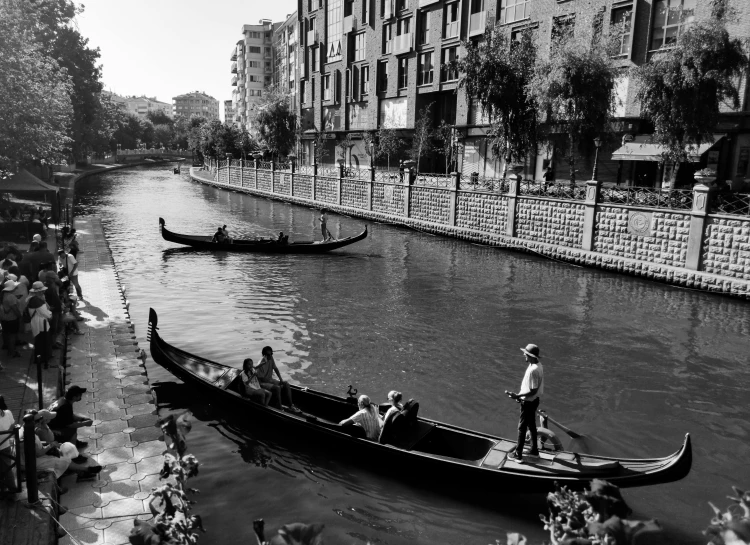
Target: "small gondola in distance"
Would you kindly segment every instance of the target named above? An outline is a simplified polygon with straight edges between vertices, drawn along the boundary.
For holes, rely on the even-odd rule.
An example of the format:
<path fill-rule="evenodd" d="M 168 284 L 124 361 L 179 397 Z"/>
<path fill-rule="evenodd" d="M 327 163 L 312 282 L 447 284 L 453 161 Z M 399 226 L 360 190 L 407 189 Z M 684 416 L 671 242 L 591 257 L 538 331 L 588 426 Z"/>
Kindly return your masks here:
<path fill-rule="evenodd" d="M 213 236 L 204 236 L 184 235 L 167 230 L 164 219 L 160 217 L 159 222 L 162 238 L 167 241 L 188 246 L 197 250 L 250 253 L 303 254 L 318 254 L 341 248 L 355 243 L 366 238 L 368 233 L 367 225 L 359 235 L 324 242 L 306 241 L 294 241 L 280 244 L 276 239 L 262 239 L 246 240 L 236 239 L 229 243 L 222 243 L 212 242 Z"/>
<path fill-rule="evenodd" d="M 399 444 L 383 444 L 355 436 L 352 426 L 341 426 L 338 422 L 351 416 L 357 409 L 356 401 L 307 388 L 291 385 L 295 405 L 301 410 L 301 414 L 255 403 L 241 395 L 240 369 L 214 362 L 179 349 L 164 341 L 158 332 L 158 316 L 152 308 L 149 315 L 148 336 L 152 358 L 178 378 L 216 399 L 218 405 L 246 416 L 254 421 L 298 435 L 307 435 L 316 443 L 353 459 L 399 469 L 404 474 L 451 486 L 478 486 L 493 493 L 546 492 L 554 490 L 554 482 L 581 490 L 593 479 L 604 479 L 622 488 L 652 485 L 680 480 L 689 473 L 692 463 L 691 438 L 686 434 L 683 444 L 675 453 L 662 458 L 634 459 L 608 457 L 563 451 L 541 450 L 539 457 L 525 456 L 523 464 L 510 458 L 516 445 L 514 441 L 424 418 L 419 416 L 408 437 L 403 437 Z"/>

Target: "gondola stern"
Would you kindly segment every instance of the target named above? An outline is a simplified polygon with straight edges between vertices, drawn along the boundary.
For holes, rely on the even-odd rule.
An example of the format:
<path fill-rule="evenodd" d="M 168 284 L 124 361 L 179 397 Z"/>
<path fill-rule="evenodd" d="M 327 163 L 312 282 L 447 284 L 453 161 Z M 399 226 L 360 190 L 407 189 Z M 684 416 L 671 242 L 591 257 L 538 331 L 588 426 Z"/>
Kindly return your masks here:
<path fill-rule="evenodd" d="M 165 220 L 161 217 L 159 217 L 159 224 L 161 228 L 165 227 Z"/>

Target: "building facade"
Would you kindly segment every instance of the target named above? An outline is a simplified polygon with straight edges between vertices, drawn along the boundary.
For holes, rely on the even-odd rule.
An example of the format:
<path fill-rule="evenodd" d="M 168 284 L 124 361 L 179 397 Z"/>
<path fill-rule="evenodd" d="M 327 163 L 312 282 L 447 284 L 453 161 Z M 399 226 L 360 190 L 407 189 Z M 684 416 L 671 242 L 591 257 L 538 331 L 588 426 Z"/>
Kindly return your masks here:
<path fill-rule="evenodd" d="M 232 100 L 223 100 L 224 108 L 224 117 L 225 123 L 230 124 L 235 124 L 235 113 Z"/>
<path fill-rule="evenodd" d="M 189 118 L 194 115 L 202 116 L 210 120 L 220 120 L 219 107 L 219 101 L 203 92 L 197 91 L 173 97 L 173 117 L 182 116 Z"/>
<path fill-rule="evenodd" d="M 273 64 L 274 60 L 273 45 L 273 34 L 274 26 L 270 20 L 263 19 L 256 25 L 243 25 L 242 30 L 243 38 L 236 43 L 231 55 L 231 85 L 235 88 L 232 92 L 232 100 L 235 116 L 234 121 L 243 128 L 250 129 L 254 110 L 266 90 L 273 82 Z"/>
<path fill-rule="evenodd" d="M 626 73 L 629 68 L 644 63 L 656 51 L 673 46 L 678 35 L 691 23 L 709 17 L 711 3 L 688 0 L 485 0 L 298 0 L 299 34 L 299 80 L 297 87 L 305 160 L 310 163 L 315 130 L 335 134 L 335 140 L 326 140 L 327 156 L 321 160 L 329 164 L 337 158 L 336 143 L 351 132 L 354 144 L 347 153 L 347 162 L 356 167 L 371 163 L 362 139 L 362 132 L 390 126 L 408 143 L 420 114 L 429 104 L 433 128 L 444 122 L 455 127 L 456 157 L 446 158 L 443 152 L 425 160 L 420 171 L 444 172 L 446 159 L 462 173 L 499 178 L 503 169 L 502 159 L 495 157 L 487 144 L 487 124 L 479 109 L 472 106 L 463 90 L 458 88 L 459 74 L 444 66 L 464 53 L 462 41 L 481 40 L 487 25 L 501 24 L 510 35 L 531 27 L 541 55 L 549 55 L 554 34 L 575 27 L 576 18 L 598 16 L 606 27 L 617 25 L 625 30 L 617 62 L 624 72 L 617 85 L 619 103 L 614 136 L 599 151 L 599 177 L 605 181 L 656 186 L 669 175 L 668 167 L 646 155 L 625 161 L 621 148 L 626 142 L 645 138 L 651 128 L 640 117 L 634 89 Z M 720 177 L 750 176 L 750 113 L 746 76 L 742 84 L 743 104 L 738 112 L 728 112 L 717 130 L 716 141 L 696 157 L 696 165 L 718 167 Z M 540 178 L 545 166 L 551 166 L 559 179 L 567 177 L 567 166 L 554 135 L 540 146 L 538 156 L 528 159 L 524 176 Z M 750 5 L 735 1 L 739 19 L 728 28 L 737 37 L 750 37 Z M 581 145 L 578 179 L 591 175 L 594 143 Z"/>
<path fill-rule="evenodd" d="M 297 83 L 299 79 L 298 68 L 298 47 L 299 27 L 297 11 L 286 18 L 284 22 L 274 25 L 273 37 L 274 51 L 274 62 L 273 83 L 276 88 L 288 94 L 292 108 L 297 111 L 298 107 L 297 94 Z"/>
<path fill-rule="evenodd" d="M 150 112 L 161 112 L 169 117 L 173 117 L 173 110 L 171 104 L 159 101 L 154 97 L 150 97 L 142 96 L 138 97 L 134 96 L 125 97 L 109 92 L 103 92 L 112 101 L 125 111 L 143 118 Z"/>

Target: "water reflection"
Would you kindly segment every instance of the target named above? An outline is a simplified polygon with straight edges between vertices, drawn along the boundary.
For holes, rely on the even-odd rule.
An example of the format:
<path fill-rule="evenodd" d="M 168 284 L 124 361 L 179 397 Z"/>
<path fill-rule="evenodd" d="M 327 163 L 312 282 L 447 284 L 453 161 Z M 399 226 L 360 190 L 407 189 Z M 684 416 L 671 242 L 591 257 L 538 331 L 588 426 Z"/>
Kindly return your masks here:
<path fill-rule="evenodd" d="M 160 239 L 158 216 L 175 232 L 210 234 L 226 222 L 233 236 L 264 236 L 282 231 L 300 239 L 319 236 L 315 210 L 210 188 L 160 170 L 136 169 L 83 180 L 77 185 L 78 212 L 101 216 L 129 299 L 137 333 L 144 334 L 149 306 L 158 309 L 162 337 L 183 349 L 235 367 L 246 357 L 259 358 L 262 346 L 272 344 L 280 366 L 294 381 L 341 395 L 350 383 L 379 402 L 394 387 L 419 400 L 425 416 L 508 437 L 514 436 L 518 408 L 500 393 L 518 386 L 525 365 L 518 347 L 533 341 L 541 346 L 548 381 L 544 406 L 553 417 L 586 436 L 586 447 L 597 453 L 631 457 L 667 455 L 678 448 L 686 431 L 694 435 L 695 462 L 692 474 L 679 483 L 627 492 L 636 511 L 672 524 L 678 542 L 701 543 L 700 531 L 710 515 L 703 507 L 708 500 L 720 501 L 740 474 L 749 455 L 750 409 L 747 403 L 750 308 L 746 302 L 673 287 L 380 224 L 368 224 L 370 236 L 358 244 L 321 256 L 273 256 L 185 251 Z M 211 408 L 210 418 L 197 427 L 191 447 L 208 466 L 201 476 L 212 503 L 202 507 L 225 528 L 247 500 L 259 514 L 289 512 L 298 520 L 325 522 L 334 543 L 365 537 L 389 543 L 413 539 L 455 543 L 501 538 L 505 529 L 524 531 L 538 541 L 544 538 L 534 510 L 521 515 L 504 507 L 491 510 L 395 482 L 358 465 L 328 461 L 325 449 L 309 455 L 311 445 L 279 446 L 262 431 L 227 423 L 220 408 Z M 365 221 L 331 214 L 328 226 L 337 237 L 359 233 Z M 254 464 L 262 453 L 285 461 L 282 474 Z M 412 515 L 394 526 L 407 537 L 395 537 L 386 529 L 402 510 Z M 169 374 L 151 364 L 148 377 L 172 382 Z M 382 518 L 376 531 L 368 525 L 374 513 Z"/>

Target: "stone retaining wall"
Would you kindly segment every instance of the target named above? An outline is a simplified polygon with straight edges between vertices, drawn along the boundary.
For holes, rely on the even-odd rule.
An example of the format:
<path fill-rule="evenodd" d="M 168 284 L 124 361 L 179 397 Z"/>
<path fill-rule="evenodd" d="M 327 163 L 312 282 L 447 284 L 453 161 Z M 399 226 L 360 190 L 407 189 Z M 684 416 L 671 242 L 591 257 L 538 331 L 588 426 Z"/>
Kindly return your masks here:
<path fill-rule="evenodd" d="M 393 223 L 466 240 L 540 254 L 552 258 L 638 276 L 691 288 L 750 298 L 750 217 L 731 219 L 707 214 L 708 188 L 696 189 L 693 210 L 663 210 L 599 203 L 599 182 L 587 182 L 585 200 L 519 195 L 519 180 L 511 180 L 507 193 L 459 190 L 457 181 L 450 187 L 434 187 L 388 182 L 316 175 L 276 174 L 277 184 L 270 184 L 271 171 L 244 169 L 245 180 L 228 184 L 226 170 L 240 170 L 223 165 L 215 172 L 191 169 L 191 178 L 219 187 L 226 187 L 308 206 L 328 208 L 348 215 Z M 641 217 L 640 231 L 633 231 L 631 223 L 635 213 Z M 257 174 L 257 189 L 253 182 Z"/>

